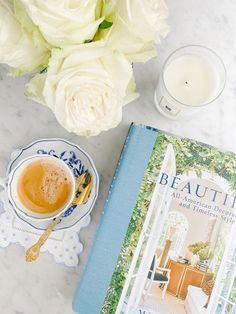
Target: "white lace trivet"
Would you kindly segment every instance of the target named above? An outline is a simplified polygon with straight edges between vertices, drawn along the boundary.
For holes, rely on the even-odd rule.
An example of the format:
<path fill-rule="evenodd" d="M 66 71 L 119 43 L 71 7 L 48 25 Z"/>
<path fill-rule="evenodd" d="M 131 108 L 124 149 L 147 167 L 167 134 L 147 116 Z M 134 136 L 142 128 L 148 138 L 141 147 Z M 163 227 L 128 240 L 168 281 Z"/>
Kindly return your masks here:
<path fill-rule="evenodd" d="M 43 231 L 37 230 L 23 222 L 18 219 L 13 212 L 8 201 L 7 195 L 6 191 L 0 191 L 0 247 L 4 248 L 13 243 L 19 244 L 25 248 L 26 250 L 37 241 L 40 235 Z M 49 252 L 54 258 L 57 263 L 63 263 L 67 266 L 77 266 L 78 262 L 78 255 L 83 251 L 83 246 L 79 239 L 79 233 L 82 228 L 87 226 L 90 222 L 90 216 L 86 216 L 85 218 L 74 226 L 69 228 L 65 230 L 59 230 L 52 233 L 50 237 L 41 249 L 41 252 Z"/>

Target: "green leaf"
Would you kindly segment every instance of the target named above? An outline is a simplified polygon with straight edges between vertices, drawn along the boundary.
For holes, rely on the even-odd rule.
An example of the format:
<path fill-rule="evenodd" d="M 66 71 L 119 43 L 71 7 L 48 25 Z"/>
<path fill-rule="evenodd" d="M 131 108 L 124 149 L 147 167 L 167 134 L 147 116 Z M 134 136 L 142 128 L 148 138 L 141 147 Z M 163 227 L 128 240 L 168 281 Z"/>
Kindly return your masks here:
<path fill-rule="evenodd" d="M 106 20 L 105 20 L 98 26 L 102 29 L 106 29 L 110 28 L 113 24 L 113 22 L 110 22 Z"/>
<path fill-rule="evenodd" d="M 41 74 L 47 73 L 47 67 L 46 67 L 40 71 L 40 75 Z"/>

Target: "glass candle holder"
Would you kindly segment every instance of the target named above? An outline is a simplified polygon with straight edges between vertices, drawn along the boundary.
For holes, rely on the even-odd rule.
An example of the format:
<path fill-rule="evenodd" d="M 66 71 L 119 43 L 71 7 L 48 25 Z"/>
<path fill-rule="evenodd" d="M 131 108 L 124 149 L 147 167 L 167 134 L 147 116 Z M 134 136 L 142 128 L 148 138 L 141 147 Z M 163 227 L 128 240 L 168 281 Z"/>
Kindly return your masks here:
<path fill-rule="evenodd" d="M 215 52 L 208 48 L 202 46 L 192 45 L 179 48 L 170 55 L 164 64 L 155 93 L 155 104 L 159 112 L 166 117 L 173 119 L 178 119 L 185 118 L 192 115 L 200 109 L 210 104 L 218 98 L 224 89 L 226 81 L 226 72 L 224 64 L 220 57 Z"/>

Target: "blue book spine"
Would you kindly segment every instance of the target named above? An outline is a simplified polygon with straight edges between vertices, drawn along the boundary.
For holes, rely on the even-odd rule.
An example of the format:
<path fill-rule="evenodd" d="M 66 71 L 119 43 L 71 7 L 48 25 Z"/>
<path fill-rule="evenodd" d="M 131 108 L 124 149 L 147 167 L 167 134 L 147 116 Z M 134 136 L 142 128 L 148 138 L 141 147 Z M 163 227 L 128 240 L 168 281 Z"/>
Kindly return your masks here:
<path fill-rule="evenodd" d="M 132 214 L 140 188 L 141 183 L 157 137 L 157 130 L 148 127 L 132 124 L 129 131 L 108 195 L 99 227 L 84 271 L 75 294 L 73 302 L 73 309 L 76 313 L 83 314 L 100 314 L 104 301 L 122 245 Z"/>

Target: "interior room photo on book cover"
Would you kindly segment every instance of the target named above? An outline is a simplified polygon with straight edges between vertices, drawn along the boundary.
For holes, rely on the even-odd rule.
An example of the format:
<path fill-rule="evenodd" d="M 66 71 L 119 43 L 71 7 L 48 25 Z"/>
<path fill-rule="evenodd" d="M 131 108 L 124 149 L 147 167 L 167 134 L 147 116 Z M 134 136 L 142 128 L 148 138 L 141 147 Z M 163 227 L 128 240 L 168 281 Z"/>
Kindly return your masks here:
<path fill-rule="evenodd" d="M 103 306 L 102 313 L 172 314 L 232 313 L 233 304 L 236 294 L 235 274 L 236 270 L 236 244 L 234 240 L 235 228 L 236 205 L 235 154 L 226 153 L 209 146 L 186 139 L 182 139 L 157 131 L 157 139 L 148 164 L 122 247 Z"/>

